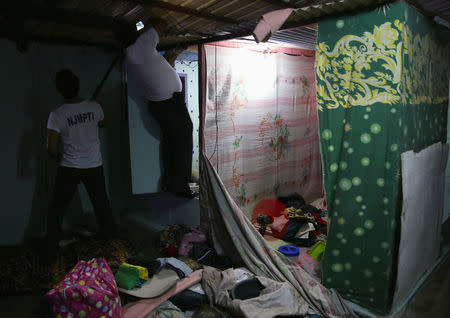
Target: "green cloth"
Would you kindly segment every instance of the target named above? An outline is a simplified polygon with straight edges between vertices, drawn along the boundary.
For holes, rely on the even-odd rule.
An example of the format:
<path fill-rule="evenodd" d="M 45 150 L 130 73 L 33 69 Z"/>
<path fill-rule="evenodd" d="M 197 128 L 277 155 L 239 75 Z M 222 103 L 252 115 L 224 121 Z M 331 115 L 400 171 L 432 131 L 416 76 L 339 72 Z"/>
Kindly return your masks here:
<path fill-rule="evenodd" d="M 402 201 L 400 153 L 410 150 L 419 151 L 434 143 L 445 140 L 448 98 L 449 47 L 440 44 L 433 25 L 426 18 L 404 3 L 398 2 L 368 12 L 319 22 L 316 56 L 317 99 L 319 112 L 320 140 L 327 206 L 331 222 L 327 245 L 323 260 L 323 279 L 326 287 L 337 289 L 342 296 L 365 307 L 381 313 L 389 312 L 396 278 L 399 226 Z"/>
<path fill-rule="evenodd" d="M 139 268 L 124 265 L 120 265 L 115 275 L 115 279 L 118 286 L 121 288 L 129 290 L 134 288 L 137 284 L 139 280 Z"/>
<path fill-rule="evenodd" d="M 326 243 L 322 242 L 324 241 L 319 241 L 314 244 L 314 245 L 310 250 L 308 253 L 311 257 L 319 261 L 321 261 L 322 258 L 325 250 L 326 250 Z"/>

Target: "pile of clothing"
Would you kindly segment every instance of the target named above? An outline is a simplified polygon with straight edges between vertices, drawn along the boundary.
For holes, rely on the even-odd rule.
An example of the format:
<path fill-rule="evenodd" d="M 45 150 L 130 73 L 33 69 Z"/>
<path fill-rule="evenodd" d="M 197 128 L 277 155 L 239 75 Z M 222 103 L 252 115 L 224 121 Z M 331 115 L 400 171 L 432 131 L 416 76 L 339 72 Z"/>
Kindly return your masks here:
<path fill-rule="evenodd" d="M 160 258 L 150 261 L 137 257 L 133 257 L 120 265 L 114 275 L 105 258 L 95 258 L 88 261 L 81 261 L 66 274 L 64 278 L 53 286 L 46 294 L 48 307 L 52 317 L 101 317 L 126 318 L 175 317 L 185 317 L 184 313 L 174 303 L 190 308 L 197 308 L 208 303 L 206 296 L 200 283 L 202 270 L 193 270 L 185 263 L 175 258 Z M 178 313 L 174 316 L 167 316 L 167 312 Z M 130 264 L 134 262 L 141 265 Z"/>
<path fill-rule="evenodd" d="M 147 268 L 140 266 L 126 263 L 122 263 L 119 267 L 115 275 L 115 279 L 119 287 L 129 290 L 137 288 L 141 288 L 144 283 L 149 279 L 148 271 Z"/>
<path fill-rule="evenodd" d="M 130 258 L 126 263 L 121 264 L 115 274 L 115 279 L 119 287 L 119 289 L 131 295 L 135 294 L 138 295 L 144 293 L 143 287 L 148 288 L 147 286 L 151 283 L 152 284 L 153 294 L 155 293 L 155 280 L 160 280 L 163 276 L 167 285 L 173 283 L 180 279 L 184 278 L 193 272 L 193 269 L 189 267 L 186 263 L 174 257 L 166 258 L 159 258 L 149 261 L 141 257 Z M 138 291 L 136 293 L 131 293 L 130 290 Z M 168 276 L 171 279 L 166 279 Z M 195 266 L 199 268 L 201 266 Z"/>
<path fill-rule="evenodd" d="M 58 282 L 45 294 L 51 317 L 99 317 L 122 318 L 148 318 L 249 317 L 270 318 L 280 316 L 308 316 L 309 305 L 289 283 L 278 282 L 268 278 L 256 276 L 245 268 L 234 268 L 227 257 L 218 255 L 208 244 L 206 234 L 199 228 L 180 225 L 172 225 L 160 234 L 162 251 L 175 252 L 175 257 L 164 257 L 149 259 L 135 254 L 119 253 L 121 257 L 108 259 L 100 256 L 86 261 L 80 261 Z M 317 222 L 311 213 L 307 213 L 293 205 L 287 208 L 286 214 L 290 219 L 307 224 Z"/>
<path fill-rule="evenodd" d="M 318 241 L 322 241 L 326 242 L 327 224 L 327 220 L 326 209 L 319 209 L 312 205 L 308 204 L 300 194 L 296 193 L 283 197 L 276 198 L 284 205 L 285 209 L 281 215 L 273 218 L 273 223 L 269 225 L 273 236 L 300 247 L 310 247 Z"/>
<path fill-rule="evenodd" d="M 221 269 L 225 269 L 231 266 L 231 262 L 229 258 L 221 255 L 218 255 L 213 247 L 207 242 L 207 238 L 205 232 L 201 229 L 197 227 L 181 225 L 179 224 L 172 224 L 160 233 L 160 253 L 165 256 L 174 257 L 190 258 L 201 264 L 215 267 Z"/>
<path fill-rule="evenodd" d="M 140 318 L 231 317 L 251 317 L 270 318 L 280 316 L 302 316 L 308 313 L 308 304 L 289 283 L 275 281 L 265 277 L 256 276 L 245 268 L 229 268 L 223 271 L 206 265 L 200 270 L 193 270 L 185 263 L 175 258 L 160 258 L 149 262 L 136 257 L 120 265 L 114 275 L 105 258 L 95 258 L 88 261 L 81 261 L 67 273 L 63 280 L 56 284 L 46 294 L 46 299 L 53 315 L 57 317 L 99 317 L 122 318 Z M 132 265 L 132 261 L 142 265 Z"/>

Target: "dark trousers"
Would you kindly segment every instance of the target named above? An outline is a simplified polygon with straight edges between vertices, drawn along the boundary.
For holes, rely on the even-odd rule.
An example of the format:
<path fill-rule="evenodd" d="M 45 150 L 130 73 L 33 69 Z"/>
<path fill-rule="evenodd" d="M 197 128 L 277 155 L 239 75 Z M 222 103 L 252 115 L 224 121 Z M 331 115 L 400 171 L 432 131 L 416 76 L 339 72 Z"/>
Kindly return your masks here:
<path fill-rule="evenodd" d="M 163 190 L 175 193 L 183 193 L 189 190 L 189 183 L 191 178 L 192 170 L 192 156 L 193 146 L 192 135 L 193 125 L 184 101 L 184 94 L 180 93 L 175 93 L 173 98 L 158 102 L 149 101 L 148 105 L 150 114 L 156 119 L 160 126 L 162 136 L 161 147 L 163 164 L 162 183 Z"/>
<path fill-rule="evenodd" d="M 105 238 L 109 238 L 115 234 L 116 229 L 112 214 L 108 197 L 106 191 L 104 174 L 102 166 L 94 168 L 83 169 L 64 167 L 60 166 L 58 169 L 55 183 L 53 199 L 48 212 L 47 223 L 47 241 L 48 255 L 50 258 L 55 256 L 58 250 L 59 244 L 62 234 L 62 224 L 65 213 L 77 189 L 77 185 L 81 182 L 84 184 L 94 208 L 100 237 Z"/>

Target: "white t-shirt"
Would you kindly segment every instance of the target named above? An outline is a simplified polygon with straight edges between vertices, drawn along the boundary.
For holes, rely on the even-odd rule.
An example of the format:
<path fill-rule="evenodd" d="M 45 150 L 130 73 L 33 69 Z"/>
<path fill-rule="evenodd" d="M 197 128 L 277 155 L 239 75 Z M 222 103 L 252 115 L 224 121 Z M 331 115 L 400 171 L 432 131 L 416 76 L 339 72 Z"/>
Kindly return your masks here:
<path fill-rule="evenodd" d="M 167 61 L 156 49 L 159 39 L 157 32 L 154 28 L 150 28 L 140 35 L 136 41 L 126 49 L 127 63 L 127 69 L 130 82 L 139 87 L 142 91 L 145 98 L 151 101 L 161 101 L 171 98 L 175 92 L 181 92 L 182 88 L 181 80 L 175 70 Z"/>
<path fill-rule="evenodd" d="M 64 104 L 50 114 L 46 128 L 59 132 L 61 137 L 63 148 L 62 158 L 60 164 L 61 166 L 84 169 L 97 167 L 102 165 L 102 159 L 100 149 L 100 142 L 98 134 L 98 122 L 104 119 L 104 114 L 102 108 L 98 103 L 91 101 L 85 101 L 78 103 L 74 103 Z"/>

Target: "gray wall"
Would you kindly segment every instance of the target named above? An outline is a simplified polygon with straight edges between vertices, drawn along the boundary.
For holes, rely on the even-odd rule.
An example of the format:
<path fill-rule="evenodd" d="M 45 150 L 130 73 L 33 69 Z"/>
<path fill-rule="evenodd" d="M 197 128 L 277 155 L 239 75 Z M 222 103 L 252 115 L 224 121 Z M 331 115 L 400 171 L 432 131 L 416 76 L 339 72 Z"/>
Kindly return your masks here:
<path fill-rule="evenodd" d="M 443 223 L 449 218 L 450 214 L 450 153 L 449 156 L 447 163 L 446 174 L 445 195 L 443 218 L 442 223 Z M 447 143 L 450 144 L 450 81 L 449 83 L 449 104 L 447 124 Z"/>
<path fill-rule="evenodd" d="M 16 245 L 26 240 L 44 236 L 46 228 L 47 208 L 52 195 L 54 181 L 57 165 L 46 153 L 46 125 L 49 113 L 63 102 L 54 87 L 53 80 L 55 72 L 62 68 L 71 68 L 80 78 L 80 94 L 83 99 L 90 97 L 117 53 L 95 48 L 41 44 L 32 44 L 26 53 L 18 53 L 13 42 L 6 40 L 0 40 L 0 68 L 3 72 L 0 82 L 2 95 L 0 114 L 3 123 L 0 127 L 0 140 L 2 147 L 0 197 L 1 218 L 0 227 L 0 245 Z M 133 196 L 131 187 L 130 142 L 133 149 L 137 147 L 146 150 L 141 154 L 140 161 L 146 163 L 147 171 L 155 175 L 159 174 L 158 153 L 148 152 L 150 146 L 145 141 L 148 136 L 148 130 L 141 131 L 135 136 L 129 139 L 129 129 L 127 99 L 127 93 L 122 83 L 119 62 L 106 81 L 100 97 L 104 105 L 108 126 L 100 131 L 107 188 L 115 216 L 123 227 L 132 227 L 135 223 L 151 230 L 158 230 L 172 223 L 199 224 L 199 201 L 175 198 L 169 194 L 157 194 L 141 196 Z M 65 226 L 83 226 L 90 223 L 93 217 L 92 208 L 84 188 L 79 186 L 79 194 L 74 199 L 66 216 Z M 152 123 L 150 128 L 158 138 L 157 128 Z M 147 173 L 139 169 L 137 173 Z M 156 138 L 154 144 L 160 143 Z"/>
<path fill-rule="evenodd" d="M 2 222 L 0 222 L 0 245 L 10 245 L 19 243 L 25 239 L 42 236 L 45 231 L 47 207 L 52 195 L 56 167 L 56 162 L 49 158 L 45 150 L 46 134 L 46 124 L 49 113 L 63 102 L 55 90 L 53 83 L 53 78 L 56 71 L 62 68 L 71 68 L 80 78 L 80 94 L 82 98 L 89 98 L 115 56 L 100 49 L 41 44 L 32 44 L 25 53 L 18 52 L 13 42 L 6 40 L 0 40 L 0 68 L 2 72 L 1 86 L 2 96 L 0 112 L 2 120 L 0 137 L 3 148 L 2 154 L 0 194 Z M 125 93 L 120 84 L 120 70 L 116 67 L 105 84 L 101 97 L 105 107 L 105 113 L 109 123 L 100 133 L 107 185 L 114 211 L 117 215 L 124 208 L 131 192 L 129 160 L 128 125 L 126 114 Z M 80 222 L 92 208 L 84 190 L 73 201 L 66 218 L 70 224 Z"/>

